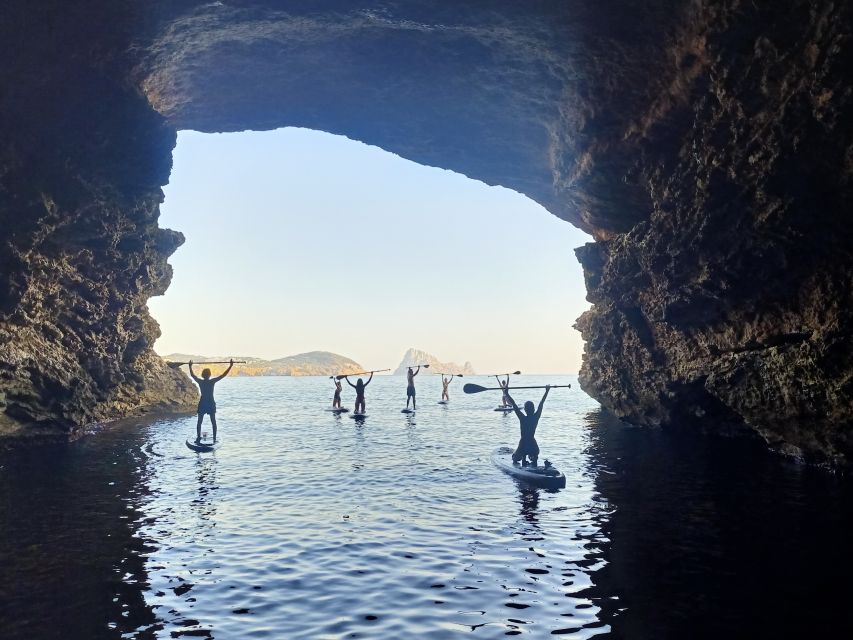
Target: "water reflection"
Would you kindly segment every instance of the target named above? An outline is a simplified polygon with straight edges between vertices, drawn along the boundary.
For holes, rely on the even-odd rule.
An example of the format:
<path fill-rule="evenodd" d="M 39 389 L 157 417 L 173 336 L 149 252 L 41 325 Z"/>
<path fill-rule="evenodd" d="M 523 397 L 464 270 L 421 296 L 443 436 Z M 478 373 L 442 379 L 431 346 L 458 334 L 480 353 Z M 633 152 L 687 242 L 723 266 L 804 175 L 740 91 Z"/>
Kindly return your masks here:
<path fill-rule="evenodd" d="M 853 631 L 853 610 L 849 606 L 849 577 L 853 564 L 853 549 L 848 541 L 852 525 L 850 479 L 782 460 L 747 442 L 685 437 L 627 427 L 600 410 L 588 415 L 591 439 L 588 453 L 597 491 L 610 507 L 595 522 L 607 540 L 603 555 L 607 562 L 592 572 L 593 587 L 588 592 L 602 608 L 601 617 L 619 638 L 768 638 L 841 637 Z"/>
<path fill-rule="evenodd" d="M 182 638 L 336 638 L 561 636 L 579 638 L 841 637 L 852 628 L 846 579 L 853 565 L 847 537 L 853 523 L 850 482 L 842 477 L 790 464 L 740 441 L 684 440 L 658 432 L 628 428 L 581 399 L 548 408 L 539 445 L 567 476 L 566 489 L 553 491 L 521 484 L 490 465 L 487 452 L 517 439 L 516 420 L 500 420 L 489 405 L 427 406 L 401 420 L 390 380 L 387 406 L 374 402 L 375 416 L 361 422 L 300 407 L 298 399 L 311 396 L 311 380 L 244 380 L 223 391 L 223 404 L 240 407 L 223 425 L 224 447 L 211 455 L 189 452 L 183 441 L 192 419 L 108 432 L 88 441 L 0 457 L 0 637 L 15 639 Z"/>

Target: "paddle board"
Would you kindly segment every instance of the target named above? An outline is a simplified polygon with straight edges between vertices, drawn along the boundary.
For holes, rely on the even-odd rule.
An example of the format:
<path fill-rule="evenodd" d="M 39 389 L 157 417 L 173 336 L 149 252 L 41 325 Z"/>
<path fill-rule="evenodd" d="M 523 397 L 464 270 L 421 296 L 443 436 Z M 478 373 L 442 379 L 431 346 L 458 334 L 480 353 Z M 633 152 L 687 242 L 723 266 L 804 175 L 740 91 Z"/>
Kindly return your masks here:
<path fill-rule="evenodd" d="M 208 439 L 204 439 L 200 442 L 197 443 L 194 438 L 188 438 L 185 443 L 188 448 L 197 452 L 211 452 L 216 450 L 220 445 L 222 441 L 218 440 L 214 442 Z"/>
<path fill-rule="evenodd" d="M 410 409 L 406 408 L 401 410 L 401 413 L 405 413 L 407 414 L 411 413 L 415 413 L 415 409 Z"/>
<path fill-rule="evenodd" d="M 363 419 L 369 416 L 367 415 L 369 414 L 359 413 L 354 413 L 348 417 L 355 419 Z"/>
<path fill-rule="evenodd" d="M 349 412 L 349 409 L 345 408 L 327 408 L 326 411 L 336 413 L 342 413 Z"/>
<path fill-rule="evenodd" d="M 448 401 L 441 400 L 443 401 L 438 401 L 438 403 L 436 404 L 442 405 L 446 405 L 450 402 Z"/>
<path fill-rule="evenodd" d="M 494 409 L 494 411 L 503 412 L 505 412 L 504 413 L 513 411 L 513 409 L 511 406 L 505 407 L 499 406 Z"/>
<path fill-rule="evenodd" d="M 493 464 L 506 473 L 522 481 L 538 486 L 549 488 L 563 488 L 566 484 L 566 477 L 553 466 L 547 467 L 540 465 L 535 467 L 531 466 L 523 466 L 519 463 L 513 463 L 512 458 L 513 449 L 506 447 L 501 447 L 492 452 L 491 459 Z"/>

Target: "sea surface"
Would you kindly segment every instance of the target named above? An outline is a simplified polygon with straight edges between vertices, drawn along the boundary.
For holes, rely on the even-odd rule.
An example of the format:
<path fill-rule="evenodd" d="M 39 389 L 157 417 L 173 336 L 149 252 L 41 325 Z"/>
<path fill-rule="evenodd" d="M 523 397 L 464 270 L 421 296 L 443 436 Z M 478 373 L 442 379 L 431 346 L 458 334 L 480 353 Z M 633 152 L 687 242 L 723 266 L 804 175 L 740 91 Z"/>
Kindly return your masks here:
<path fill-rule="evenodd" d="M 73 443 L 21 447 L 0 452 L 0 636 L 1 640 L 130 638 L 417 639 L 531 637 L 658 639 L 721 638 L 853 638 L 853 491 L 849 477 L 789 462 L 748 441 L 685 437 L 622 425 L 577 388 L 574 376 L 522 376 L 516 384 L 572 383 L 576 388 L 552 390 L 537 435 L 542 453 L 567 475 L 566 489 L 553 491 L 526 486 L 499 472 L 488 460 L 492 450 L 518 441 L 517 418 L 493 411 L 500 394 L 463 395 L 461 380 L 453 382 L 450 405 L 439 406 L 440 383 L 436 375 L 417 378 L 419 406 L 413 417 L 399 412 L 405 404 L 405 378 L 377 377 L 367 389 L 368 417 L 362 422 L 329 413 L 333 384 L 326 378 L 230 378 L 217 385 L 221 447 L 213 453 L 194 454 L 184 444 L 194 433 L 195 416 L 124 423 Z M 517 391 L 515 400 L 538 399 L 540 391 Z M 352 406 L 353 394 L 345 388 L 345 404 Z"/>

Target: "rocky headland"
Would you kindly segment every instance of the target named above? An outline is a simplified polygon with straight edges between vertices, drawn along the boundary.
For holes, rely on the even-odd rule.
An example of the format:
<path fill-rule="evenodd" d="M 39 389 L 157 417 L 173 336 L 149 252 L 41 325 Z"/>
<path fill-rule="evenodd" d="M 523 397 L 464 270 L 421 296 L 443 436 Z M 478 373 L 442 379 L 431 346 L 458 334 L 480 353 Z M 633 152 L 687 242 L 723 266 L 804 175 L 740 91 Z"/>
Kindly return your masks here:
<path fill-rule="evenodd" d="M 364 368 L 355 361 L 340 355 L 324 351 L 314 351 L 270 360 L 248 356 L 237 356 L 232 359 L 246 362 L 235 364 L 229 375 L 253 377 L 264 376 L 327 376 L 363 372 Z M 227 364 L 205 364 L 209 361 L 222 362 L 231 359 L 221 356 L 204 356 L 176 353 L 163 356 L 167 363 L 180 363 L 193 361 L 196 375 L 205 367 L 210 368 L 213 375 L 218 375 L 227 368 Z M 180 369 L 188 373 L 187 365 L 181 365 Z"/>

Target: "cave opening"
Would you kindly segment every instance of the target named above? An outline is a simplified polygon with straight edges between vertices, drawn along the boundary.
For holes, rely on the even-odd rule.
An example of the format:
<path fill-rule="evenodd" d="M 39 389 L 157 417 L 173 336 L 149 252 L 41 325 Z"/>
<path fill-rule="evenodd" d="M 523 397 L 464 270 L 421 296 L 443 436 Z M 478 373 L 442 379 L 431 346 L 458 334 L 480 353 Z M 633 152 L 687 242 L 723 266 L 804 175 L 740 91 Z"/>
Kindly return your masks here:
<path fill-rule="evenodd" d="M 590 238 L 517 191 L 489 185 L 454 172 L 413 162 L 377 147 L 318 130 L 292 128 L 220 134 L 181 131 L 174 154 L 174 165 L 161 210 L 160 225 L 183 232 L 187 241 L 171 258 L 174 280 L 164 295 L 148 301 L 163 332 L 155 348 L 159 354 L 237 355 L 272 359 L 309 351 L 330 351 L 367 363 L 394 367 L 405 350 L 414 346 L 452 361 L 471 361 L 480 372 L 511 367 L 539 373 L 577 373 L 584 345 L 572 322 L 588 307 L 581 269 L 571 249 Z"/>

